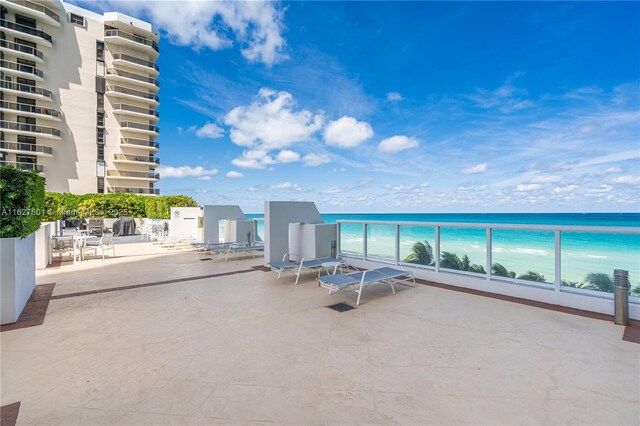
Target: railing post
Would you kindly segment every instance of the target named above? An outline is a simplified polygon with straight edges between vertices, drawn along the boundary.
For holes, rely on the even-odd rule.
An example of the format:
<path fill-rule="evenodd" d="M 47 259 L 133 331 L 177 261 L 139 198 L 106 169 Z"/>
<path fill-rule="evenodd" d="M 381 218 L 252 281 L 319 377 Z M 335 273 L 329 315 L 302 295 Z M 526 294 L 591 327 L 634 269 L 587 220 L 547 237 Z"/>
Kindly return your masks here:
<path fill-rule="evenodd" d="M 620 269 L 614 269 L 614 323 L 620 325 L 627 326 L 629 322 L 629 301 L 628 297 L 629 289 L 628 271 Z"/>
<path fill-rule="evenodd" d="M 435 229 L 435 271 L 439 273 L 440 267 L 440 226 L 436 226 Z"/>
<path fill-rule="evenodd" d="M 491 281 L 492 267 L 492 230 L 489 226 L 486 230 L 486 279 Z"/>
<path fill-rule="evenodd" d="M 400 264 L 400 227 L 399 225 L 395 225 L 395 264 L 398 265 Z"/>
<path fill-rule="evenodd" d="M 363 233 L 364 231 L 363 240 L 363 259 L 366 260 L 367 258 L 367 233 L 368 235 L 367 225 L 365 222 L 363 225 Z"/>
<path fill-rule="evenodd" d="M 554 262 L 555 284 L 555 291 L 560 293 L 561 285 L 561 277 L 562 279 L 561 270 L 561 231 L 559 230 L 554 231 L 555 237 Z"/>
<path fill-rule="evenodd" d="M 338 221 L 337 224 L 337 234 L 336 238 L 337 244 L 337 257 L 341 257 L 341 222 Z"/>

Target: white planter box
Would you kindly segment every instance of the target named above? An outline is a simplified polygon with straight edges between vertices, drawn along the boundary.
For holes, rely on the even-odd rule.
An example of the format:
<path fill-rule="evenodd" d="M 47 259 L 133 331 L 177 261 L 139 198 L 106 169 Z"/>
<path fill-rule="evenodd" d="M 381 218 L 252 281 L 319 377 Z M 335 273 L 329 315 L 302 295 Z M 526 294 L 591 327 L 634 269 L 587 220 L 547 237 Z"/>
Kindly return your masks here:
<path fill-rule="evenodd" d="M 50 238 L 55 234 L 55 222 L 42 222 L 39 230 L 35 232 L 36 268 L 41 269 L 45 268 L 50 264 L 51 260 Z"/>
<path fill-rule="evenodd" d="M 17 238 L 0 238 L 0 324 L 7 324 L 16 322 L 34 289 L 36 281 L 35 272 L 35 232 L 23 239 Z"/>

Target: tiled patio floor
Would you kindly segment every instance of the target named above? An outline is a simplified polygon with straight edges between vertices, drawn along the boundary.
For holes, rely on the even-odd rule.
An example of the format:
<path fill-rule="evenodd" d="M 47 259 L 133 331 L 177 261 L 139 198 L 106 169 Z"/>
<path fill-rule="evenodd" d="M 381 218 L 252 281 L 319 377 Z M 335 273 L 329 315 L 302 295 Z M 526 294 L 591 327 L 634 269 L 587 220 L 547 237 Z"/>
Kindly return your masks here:
<path fill-rule="evenodd" d="M 105 260 L 93 260 L 37 272 L 40 284 L 56 282 L 53 297 L 85 291 L 172 280 L 177 282 L 105 293 L 52 299 L 43 325 L 1 333 L 1 406 L 21 401 L 18 424 L 544 424 L 640 424 L 640 345 L 622 341 L 623 328 L 601 321 L 428 286 L 401 287 L 395 297 L 386 285 L 368 289 L 359 308 L 341 314 L 324 307 L 337 302 L 355 303 L 354 295 L 329 295 L 309 276 L 295 287 L 290 276 L 277 281 L 275 274 L 251 269 L 263 260 L 203 261 L 194 253 L 160 253 Z M 235 275 L 186 280 L 236 270 L 246 271 Z M 145 251 L 146 243 L 137 248 L 123 248 L 120 254 Z"/>

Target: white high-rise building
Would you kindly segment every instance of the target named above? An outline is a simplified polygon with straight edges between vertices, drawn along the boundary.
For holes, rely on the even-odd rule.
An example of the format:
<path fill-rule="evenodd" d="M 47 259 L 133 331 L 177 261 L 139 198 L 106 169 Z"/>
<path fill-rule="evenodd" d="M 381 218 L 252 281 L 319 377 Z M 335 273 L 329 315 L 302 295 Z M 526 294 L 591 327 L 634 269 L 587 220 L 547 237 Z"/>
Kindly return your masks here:
<path fill-rule="evenodd" d="M 159 147 L 155 139 L 158 135 L 158 67 L 155 63 L 159 55 L 157 34 L 150 24 L 117 12 L 98 14 L 61 1 L 0 0 L 0 161 L 41 171 L 46 178 L 47 191 L 82 193 L 126 193 L 158 194 L 154 184 L 160 179 L 155 170 L 159 163 L 156 157 Z"/>

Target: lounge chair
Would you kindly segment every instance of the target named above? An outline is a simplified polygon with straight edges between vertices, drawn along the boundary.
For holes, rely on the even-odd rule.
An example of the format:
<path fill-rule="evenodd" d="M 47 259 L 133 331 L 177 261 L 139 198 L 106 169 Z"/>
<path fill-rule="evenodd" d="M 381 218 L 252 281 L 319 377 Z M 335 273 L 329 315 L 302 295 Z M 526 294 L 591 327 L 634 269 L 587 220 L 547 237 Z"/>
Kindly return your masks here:
<path fill-rule="evenodd" d="M 98 249 L 100 249 L 102 253 L 102 258 L 105 259 L 105 250 L 112 250 L 112 256 L 116 257 L 115 256 L 115 245 L 113 241 L 113 233 L 103 233 L 101 237 L 98 241 L 87 241 L 85 244 L 84 250 L 94 251 L 96 256 L 98 255 Z"/>
<path fill-rule="evenodd" d="M 282 274 L 287 272 L 297 270 L 295 284 L 296 286 L 298 284 L 300 276 L 303 270 L 310 271 L 316 269 L 320 270 L 324 264 L 330 263 L 339 265 L 343 263 L 338 259 L 328 257 L 316 259 L 314 258 L 303 258 L 298 261 L 292 261 L 291 259 L 299 256 L 287 253 L 283 256 L 283 260 L 279 262 L 271 262 L 269 266 L 273 272 L 278 272 L 278 278 L 282 277 Z M 335 274 L 337 266 L 333 269 Z"/>
<path fill-rule="evenodd" d="M 412 272 L 400 270 L 389 267 L 387 267 L 345 274 L 341 274 L 327 275 L 319 278 L 319 285 L 329 290 L 329 294 L 346 289 L 353 289 L 358 295 L 356 305 L 359 305 L 361 297 L 364 287 L 376 283 L 385 283 L 390 285 L 394 295 L 395 293 L 394 283 L 411 286 L 415 286 L 415 279 Z"/>
<path fill-rule="evenodd" d="M 226 254 L 225 259 L 225 263 L 228 259 L 230 254 L 232 253 L 240 255 L 242 254 L 247 255 L 251 254 L 255 259 L 255 254 L 259 252 L 264 252 L 264 245 L 250 245 L 245 243 L 243 244 L 233 244 L 228 246 L 227 248 L 223 247 L 220 249 Z"/>

